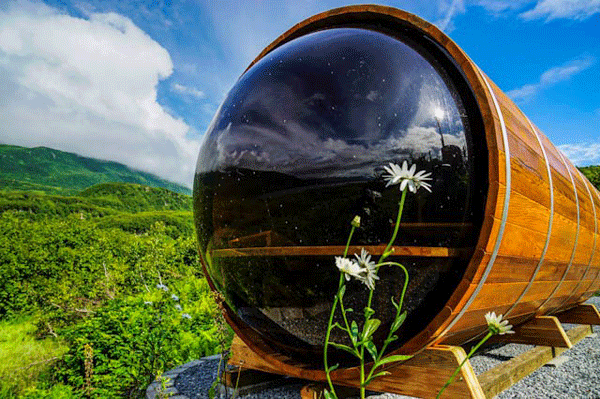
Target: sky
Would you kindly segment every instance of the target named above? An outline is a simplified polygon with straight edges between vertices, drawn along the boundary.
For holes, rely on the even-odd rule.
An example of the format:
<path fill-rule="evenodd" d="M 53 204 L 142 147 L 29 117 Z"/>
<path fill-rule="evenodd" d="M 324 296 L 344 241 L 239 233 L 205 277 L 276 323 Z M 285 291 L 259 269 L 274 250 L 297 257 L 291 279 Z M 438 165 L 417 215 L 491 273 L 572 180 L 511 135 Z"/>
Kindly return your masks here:
<path fill-rule="evenodd" d="M 208 1 L 202 0 L 46 0 L 0 0 L 0 143 L 30 147 L 45 146 L 90 157 L 116 161 L 190 187 L 202 138 L 220 104 L 250 62 L 270 43 L 293 25 L 317 13 L 333 8 L 362 2 L 327 0 L 237 0 Z M 379 3 L 405 10 L 435 24 L 462 48 L 470 57 L 576 165 L 600 164 L 600 0 L 431 0 L 379 1 Z"/>

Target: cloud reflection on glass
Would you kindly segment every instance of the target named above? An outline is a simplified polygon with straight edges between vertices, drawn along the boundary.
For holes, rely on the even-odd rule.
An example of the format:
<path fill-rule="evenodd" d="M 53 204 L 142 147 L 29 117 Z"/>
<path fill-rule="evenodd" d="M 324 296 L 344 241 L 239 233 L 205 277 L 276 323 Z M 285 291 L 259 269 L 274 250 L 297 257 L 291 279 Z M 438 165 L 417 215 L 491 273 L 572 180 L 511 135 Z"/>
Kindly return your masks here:
<path fill-rule="evenodd" d="M 263 59 L 242 77 L 228 96 L 207 136 L 209 146 L 205 146 L 197 172 L 215 171 L 227 165 L 287 173 L 301 178 L 320 176 L 327 170 L 332 177 L 371 177 L 382 159 L 417 159 L 424 156 L 430 159 L 441 158 L 441 143 L 433 138 L 438 134 L 436 116 L 431 113 L 432 103 L 445 117 L 443 121 L 447 145 L 454 145 L 466 153 L 465 133 L 459 106 L 440 75 L 425 57 L 401 42 L 380 33 L 354 29 L 335 29 L 309 35 L 276 50 Z M 389 54 L 402 54 L 391 58 Z"/>

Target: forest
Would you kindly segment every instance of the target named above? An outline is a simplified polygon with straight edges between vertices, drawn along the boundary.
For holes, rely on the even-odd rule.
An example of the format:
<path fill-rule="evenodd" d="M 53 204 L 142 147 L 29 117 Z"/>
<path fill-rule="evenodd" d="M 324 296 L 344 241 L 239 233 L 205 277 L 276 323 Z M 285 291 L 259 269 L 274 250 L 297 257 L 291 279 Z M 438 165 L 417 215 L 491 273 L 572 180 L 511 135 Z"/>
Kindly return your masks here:
<path fill-rule="evenodd" d="M 192 224 L 191 197 L 160 188 L 124 183 L 102 183 L 68 196 L 34 191 L 0 191 L 0 312 L 0 398 L 144 398 L 145 388 L 163 372 L 191 360 L 221 352 L 231 338 L 231 332 L 215 324 L 217 309 L 197 258 L 197 246 Z"/>

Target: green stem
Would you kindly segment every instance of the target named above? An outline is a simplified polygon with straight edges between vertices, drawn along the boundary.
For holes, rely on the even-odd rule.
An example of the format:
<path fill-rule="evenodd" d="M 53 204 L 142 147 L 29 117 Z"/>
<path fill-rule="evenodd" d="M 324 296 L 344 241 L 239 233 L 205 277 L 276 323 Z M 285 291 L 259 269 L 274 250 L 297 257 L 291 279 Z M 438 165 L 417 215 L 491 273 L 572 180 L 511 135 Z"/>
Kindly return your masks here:
<path fill-rule="evenodd" d="M 347 255 L 349 248 L 351 240 L 352 237 L 356 228 L 353 226 L 352 226 L 345 248 L 343 256 L 345 258 Z"/>
<path fill-rule="evenodd" d="M 340 299 L 340 306 L 345 326 L 348 332 L 351 339 L 352 344 L 353 342 L 353 347 L 356 348 L 356 343 L 352 338 L 351 334 L 350 333 L 350 326 L 348 322 L 345 307 L 344 309 L 343 299 Z"/>
<path fill-rule="evenodd" d="M 362 346 L 361 349 L 361 358 L 360 379 L 361 383 L 360 390 L 361 399 L 365 399 L 366 392 L 366 388 L 364 385 L 365 378 L 364 377 L 365 373 L 364 366 L 364 362 L 363 358 L 364 354 L 364 346 Z"/>
<path fill-rule="evenodd" d="M 402 264 L 395 262 L 386 262 L 378 265 L 378 267 L 391 265 L 400 267 L 403 271 L 405 275 L 405 281 L 398 304 L 396 315 L 394 320 L 397 320 L 400 315 L 402 307 L 409 280 L 409 275 L 407 270 Z M 390 329 L 382 347 L 378 354 L 375 364 L 379 362 L 383 356 L 389 344 L 389 340 L 394 332 Z M 375 371 L 375 367 L 372 367 L 367 377 L 367 380 L 370 379 Z"/>
<path fill-rule="evenodd" d="M 396 222 L 392 236 L 389 242 L 383 252 L 379 260 L 377 266 L 381 265 L 382 261 L 389 256 L 390 252 L 389 251 L 396 239 L 402 215 L 407 192 L 405 189 L 402 193 L 401 199 L 399 203 L 399 207 Z M 364 344 L 363 344 L 360 351 L 361 371 L 360 391 L 361 399 L 365 399 L 366 388 L 364 382 L 365 382 L 364 373 Z M 374 290 L 370 290 L 367 307 L 371 308 L 372 301 Z M 369 376 L 371 376 L 374 370 L 373 371 L 373 367 L 370 371 Z M 369 318 L 365 318 L 365 322 L 367 322 Z"/>
<path fill-rule="evenodd" d="M 363 342 L 360 349 L 360 357 L 359 357 L 361 365 L 360 374 L 360 391 L 361 399 L 365 399 L 366 389 L 365 383 L 364 360 L 364 354 L 365 346 Z M 372 301 L 374 290 L 370 290 L 367 306 L 367 308 L 371 308 Z M 365 323 L 367 322 L 372 315 L 368 316 L 370 317 L 365 317 Z"/>
<path fill-rule="evenodd" d="M 395 226 L 393 234 L 388 244 L 384 250 L 378 262 L 379 265 L 382 261 L 390 255 L 389 251 L 396 239 L 399 228 L 401 218 L 405 201 L 407 191 L 405 189 L 402 193 L 401 199 L 399 203 L 399 208 L 398 212 Z"/>
<path fill-rule="evenodd" d="M 332 330 L 332 325 L 333 319 L 337 305 L 339 293 L 344 281 L 344 277 L 343 273 L 340 273 L 340 278 L 338 287 L 338 291 L 334 297 L 334 301 L 328 322 L 328 326 L 325 339 L 324 350 L 324 365 L 326 373 L 327 380 L 332 394 L 336 397 L 335 391 L 332 383 L 329 369 L 328 364 L 328 349 L 330 334 Z"/>
<path fill-rule="evenodd" d="M 350 327 L 347 318 L 346 312 L 343 304 L 343 300 L 340 300 L 340 305 L 342 313 L 342 315 L 347 331 L 350 332 Z M 348 252 L 351 239 L 355 230 L 355 226 L 352 226 L 347 242 L 345 248 L 343 256 L 344 258 L 346 257 Z M 353 346 L 356 347 L 354 340 L 351 339 L 352 343 L 353 341 Z M 338 296 L 339 294 L 339 289 L 341 289 L 341 285 L 338 290 Z M 343 277 L 343 272 L 342 275 Z"/>
<path fill-rule="evenodd" d="M 444 390 L 450 385 L 458 374 L 461 369 L 468 359 L 472 357 L 472 356 L 490 337 L 494 335 L 490 330 L 487 335 L 474 347 L 471 350 L 465 359 L 461 363 L 454 372 L 450 378 L 445 384 L 440 391 L 436 397 L 436 399 L 439 399 Z"/>
<path fill-rule="evenodd" d="M 334 315 L 336 310 L 339 297 L 339 293 L 343 285 L 344 281 L 344 273 L 340 273 L 340 277 L 338 286 L 338 290 L 335 296 L 330 315 L 325 339 L 323 360 L 328 384 L 331 390 L 332 395 L 337 398 L 330 375 L 330 371 L 328 365 L 328 355 L 327 357 L 330 335 L 332 330 L 332 326 Z M 345 248 L 343 257 L 346 257 L 353 234 L 354 234 L 355 228 L 356 227 L 352 226 Z M 343 310 L 344 319 L 347 325 L 346 315 Z"/>

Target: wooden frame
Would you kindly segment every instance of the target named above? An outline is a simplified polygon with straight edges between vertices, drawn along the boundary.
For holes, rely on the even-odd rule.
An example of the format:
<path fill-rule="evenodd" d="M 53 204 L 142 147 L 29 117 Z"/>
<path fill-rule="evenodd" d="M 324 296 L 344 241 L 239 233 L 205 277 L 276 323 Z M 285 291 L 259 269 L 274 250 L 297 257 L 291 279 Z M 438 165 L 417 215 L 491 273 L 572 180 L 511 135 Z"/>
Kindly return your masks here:
<path fill-rule="evenodd" d="M 500 341 L 534 343 L 539 345 L 532 349 L 476 376 L 469 360 L 465 362 L 458 377 L 445 391 L 443 397 L 448 398 L 475 398 L 479 399 L 492 398 L 564 352 L 575 344 L 593 333 L 592 324 L 580 325 L 565 332 L 558 321 L 559 318 L 571 322 L 575 320 L 591 321 L 593 324 L 600 325 L 600 318 L 597 318 L 598 312 L 594 305 L 585 304 L 565 312 L 557 317 L 538 317 L 520 327 L 514 337 L 509 334 L 498 336 Z M 374 381 L 369 386 L 369 390 L 427 398 L 435 397 L 443 385 L 466 357 L 463 347 L 444 345 L 435 345 L 422 351 L 406 362 L 392 365 L 385 370 L 391 373 Z M 324 387 L 325 374 L 299 368 L 284 369 L 273 364 L 246 345 L 239 337 L 235 336 L 231 349 L 230 365 L 237 367 L 227 373 L 234 374 L 248 370 L 257 370 L 266 373 L 284 375 L 320 382 L 306 385 L 302 390 L 302 399 L 311 399 L 320 398 Z M 335 385 L 357 388 L 356 377 L 352 378 L 350 373 L 338 374 L 332 378 Z M 536 330 L 541 333 L 543 337 L 536 339 L 531 338 Z M 234 377 L 226 376 L 225 381 L 233 381 Z M 353 395 L 354 391 L 348 390 L 346 395 Z M 557 343 L 558 347 L 550 343 Z"/>
<path fill-rule="evenodd" d="M 426 349 L 407 362 L 387 369 L 391 374 L 374 381 L 369 387 L 370 390 L 427 398 L 435 397 L 443 385 L 466 356 L 465 352 L 461 347 L 441 345 Z M 465 363 L 456 381 L 449 386 L 442 397 L 447 398 L 474 398 L 479 399 L 492 398 L 564 352 L 568 349 L 545 346 L 539 346 L 531 350 L 509 360 L 477 376 L 469 361 Z M 275 368 L 253 352 L 236 337 L 232 346 L 232 356 L 229 363 L 245 370 L 258 370 L 266 373 L 281 374 L 281 369 Z M 587 324 L 570 329 L 567 333 L 569 341 L 574 344 L 592 334 L 592 328 Z M 302 399 L 317 398 L 325 386 L 324 384 L 310 384 L 302 389 Z M 357 383 L 347 379 L 333 379 L 336 385 L 351 387 L 357 387 Z M 226 381 L 235 381 L 238 370 L 234 369 L 227 372 L 233 375 Z M 301 372 L 292 377 L 307 378 Z"/>
<path fill-rule="evenodd" d="M 565 312 L 557 314 L 556 316 L 560 322 L 565 323 L 587 324 L 594 325 L 600 325 L 600 314 L 594 305 L 590 304 L 581 304 Z"/>
<path fill-rule="evenodd" d="M 557 347 L 571 349 L 572 343 L 569 339 L 565 331 L 557 318 L 553 316 L 539 316 L 526 323 L 514 328 L 515 333 L 505 336 L 499 336 L 495 337 L 494 341 L 499 342 L 527 344 L 547 346 Z"/>
<path fill-rule="evenodd" d="M 218 257 L 232 257 L 255 256 L 267 257 L 270 256 L 338 256 L 344 254 L 345 246 L 270 246 L 266 247 L 251 247 L 239 248 L 217 249 L 213 250 L 213 256 Z M 438 257 L 458 257 L 462 256 L 470 250 L 466 248 L 430 247 L 402 246 L 392 246 L 394 256 Z M 373 255 L 381 255 L 385 249 L 385 245 L 369 246 L 349 246 L 349 253 L 358 253 L 363 248 Z"/>

